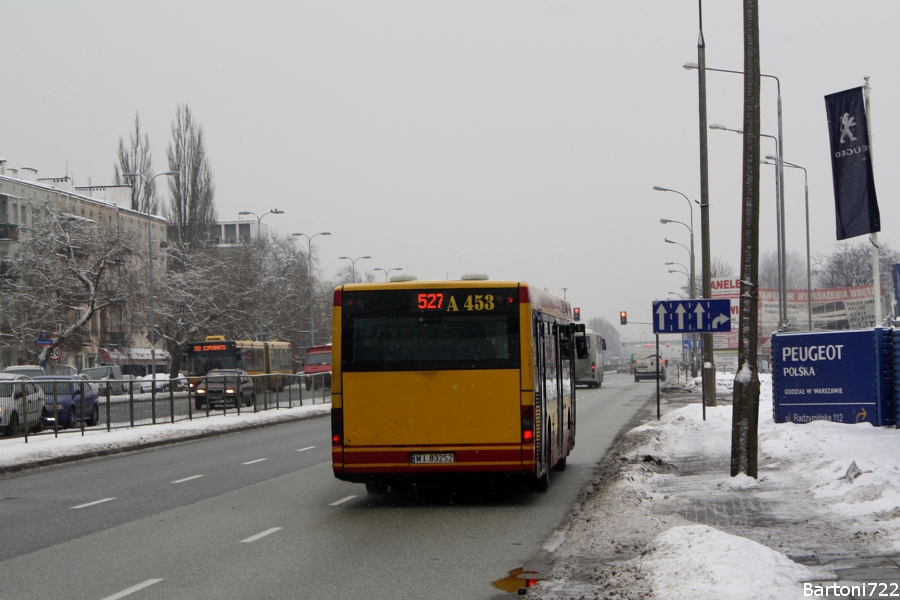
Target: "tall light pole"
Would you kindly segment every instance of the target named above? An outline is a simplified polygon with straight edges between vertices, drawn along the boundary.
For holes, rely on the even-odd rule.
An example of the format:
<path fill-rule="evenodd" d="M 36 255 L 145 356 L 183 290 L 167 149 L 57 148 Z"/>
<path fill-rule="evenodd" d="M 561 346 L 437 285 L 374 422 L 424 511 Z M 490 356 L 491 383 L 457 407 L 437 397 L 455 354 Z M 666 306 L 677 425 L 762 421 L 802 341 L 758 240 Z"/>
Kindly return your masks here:
<path fill-rule="evenodd" d="M 784 234 L 783 190 L 784 186 L 779 170 L 776 170 L 776 245 L 778 286 L 779 294 L 779 321 L 777 329 L 781 330 L 787 327 L 788 321 L 787 298 L 786 263 L 785 257 L 786 253 Z M 743 135 L 743 130 L 730 128 L 720 124 L 714 123 L 709 125 L 709 129 L 727 131 Z M 777 164 L 781 164 L 778 139 L 774 136 L 760 133 L 760 137 L 768 138 L 774 141 L 776 145 Z"/>
<path fill-rule="evenodd" d="M 692 249 L 678 242 L 665 238 L 665 242 L 679 245 L 686 249 L 689 255 L 691 266 L 691 271 L 689 275 L 686 271 L 685 275 L 689 277 L 690 281 L 689 286 L 691 297 L 695 298 L 694 254 Z M 697 377 L 696 350 L 696 338 L 694 334 L 691 334 L 692 345 L 691 352 L 691 371 L 692 377 Z M 687 226 L 686 224 L 676 221 L 661 219 L 662 223 L 671 222 L 675 222 Z M 677 272 L 681 272 L 678 270 L 669 270 L 670 273 Z M 691 239 L 693 242 L 693 235 L 691 231 Z"/>
<path fill-rule="evenodd" d="M 699 26 L 699 33 L 697 45 L 698 67 L 699 149 L 700 175 L 700 202 L 702 289 L 703 298 L 711 299 L 711 262 L 709 204 L 710 204 L 708 178 L 708 144 L 705 46 L 702 23 L 702 1 L 698 0 Z M 707 332 L 700 335 L 703 341 L 702 356 L 703 366 L 702 375 L 703 417 L 705 421 L 705 407 L 717 405 L 717 386 L 712 333 Z"/>
<path fill-rule="evenodd" d="M 148 281 L 150 325 L 148 334 L 151 342 L 151 373 L 153 381 L 151 385 L 151 390 L 155 390 L 156 358 L 155 347 L 157 339 L 157 335 L 155 325 L 155 316 L 153 294 L 153 244 L 151 226 L 150 204 L 148 201 L 147 208 L 148 259 L 148 268 L 149 274 Z M 144 181 L 145 185 L 149 186 L 156 177 L 163 176 L 179 176 L 178 172 L 170 171 L 156 174 L 148 179 L 143 173 L 123 173 L 123 177 L 129 177 L 133 179 L 139 177 Z"/>
<path fill-rule="evenodd" d="M 355 269 L 355 265 L 356 261 L 363 259 L 371 259 L 371 256 L 362 256 L 355 258 L 345 256 L 341 256 L 338 260 L 343 260 L 345 259 L 351 261 L 352 273 L 352 283 L 356 283 Z"/>
<path fill-rule="evenodd" d="M 690 226 L 682 222 L 665 219 L 661 219 L 661 223 L 666 224 L 672 222 L 679 223 L 687 227 L 690 233 L 690 258 L 691 256 L 690 294 L 692 299 L 697 298 L 696 291 L 695 262 L 694 230 L 693 211 L 693 204 L 687 196 L 679 191 L 659 186 L 653 186 L 654 191 L 669 192 L 679 194 L 685 199 L 689 206 L 690 216 Z M 697 376 L 697 339 L 696 334 L 691 334 L 691 370 L 693 378 Z M 701 215 L 707 209 L 701 205 Z M 704 281 L 708 280 L 708 275 L 704 274 Z M 707 264 L 704 272 L 709 270 Z"/>
<path fill-rule="evenodd" d="M 308 242 L 308 250 L 307 254 L 308 260 L 308 284 L 310 296 L 310 345 L 315 345 L 315 331 L 314 310 L 315 296 L 313 290 L 312 276 L 311 245 L 312 239 L 318 236 L 330 236 L 331 232 L 319 232 L 311 236 L 303 233 L 293 233 L 292 236 L 299 237 L 305 237 Z"/>
<path fill-rule="evenodd" d="M 263 218 L 269 214 L 284 214 L 284 211 L 273 209 L 258 216 L 255 212 L 249 211 L 241 211 L 237 214 L 241 216 L 251 215 L 255 217 L 258 223 L 257 232 L 258 243 L 260 244 L 259 257 L 259 270 L 257 275 L 258 279 L 258 314 L 259 326 L 258 341 L 263 341 L 263 321 L 262 314 L 263 296 L 262 289 L 263 267 L 263 258 L 261 232 L 261 222 Z"/>
<path fill-rule="evenodd" d="M 760 77 L 772 79 L 776 82 L 777 92 L 777 124 L 778 134 L 776 142 L 778 159 L 776 168 L 778 181 L 783 183 L 784 177 L 783 169 L 784 164 L 782 159 L 784 155 L 783 140 L 782 100 L 780 86 L 780 80 L 777 76 L 759 73 Z M 779 185 L 779 194 L 776 201 L 776 208 L 778 215 L 778 227 L 777 236 L 781 247 L 785 249 L 784 204 L 784 185 Z M 744 71 L 710 68 L 703 63 L 701 72 L 710 71 L 744 75 Z M 779 259 L 780 274 L 784 274 L 786 270 L 786 260 L 783 252 Z M 779 307 L 784 314 L 783 321 L 787 318 L 786 298 L 781 297 Z M 687 70 L 698 69 L 698 64 L 689 62 L 682 66 Z M 780 285 L 780 293 L 785 285 Z"/>
<path fill-rule="evenodd" d="M 808 198 L 808 177 L 806 168 L 794 164 L 783 160 L 782 164 L 792 168 L 802 169 L 804 173 L 805 211 L 806 241 L 807 277 L 807 288 L 808 330 L 812 332 L 811 286 L 811 266 L 810 243 L 809 213 Z M 776 160 L 777 157 L 770 155 L 766 155 L 766 160 Z M 761 161 L 765 164 L 772 165 L 777 163 L 772 163 L 765 161 Z"/>
<path fill-rule="evenodd" d="M 399 271 L 404 269 L 400 268 L 393 268 L 389 269 L 377 268 L 372 269 L 375 271 L 380 271 L 384 272 L 385 278 L 385 282 L 388 282 L 389 278 L 389 274 L 394 271 Z"/>

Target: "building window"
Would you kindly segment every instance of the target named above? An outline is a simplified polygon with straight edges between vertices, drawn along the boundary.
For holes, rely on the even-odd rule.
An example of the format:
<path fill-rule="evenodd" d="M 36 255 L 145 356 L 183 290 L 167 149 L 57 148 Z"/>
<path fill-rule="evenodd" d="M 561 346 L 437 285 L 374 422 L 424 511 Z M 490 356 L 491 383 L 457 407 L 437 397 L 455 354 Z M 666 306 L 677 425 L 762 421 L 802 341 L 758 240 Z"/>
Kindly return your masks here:
<path fill-rule="evenodd" d="M 241 242 L 245 243 L 250 241 L 251 237 L 251 233 L 250 224 L 246 223 L 247 224 L 239 224 L 239 233 L 241 240 Z"/>

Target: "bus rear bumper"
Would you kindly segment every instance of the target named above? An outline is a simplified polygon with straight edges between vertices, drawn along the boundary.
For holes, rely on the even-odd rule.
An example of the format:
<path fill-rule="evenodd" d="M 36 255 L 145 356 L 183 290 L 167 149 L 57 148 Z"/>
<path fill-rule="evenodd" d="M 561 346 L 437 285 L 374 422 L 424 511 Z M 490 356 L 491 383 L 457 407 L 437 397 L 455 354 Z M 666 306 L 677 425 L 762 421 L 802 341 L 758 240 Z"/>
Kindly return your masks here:
<path fill-rule="evenodd" d="M 345 481 L 362 482 L 371 481 L 374 476 L 399 476 L 405 479 L 425 480 L 450 475 L 477 474 L 525 474 L 534 472 L 534 446 L 523 444 L 496 444 L 492 445 L 437 447 L 420 446 L 414 447 L 343 447 L 342 460 L 333 452 L 333 465 L 335 476 Z M 423 456 L 441 460 L 452 457 L 452 462 L 418 462 Z"/>

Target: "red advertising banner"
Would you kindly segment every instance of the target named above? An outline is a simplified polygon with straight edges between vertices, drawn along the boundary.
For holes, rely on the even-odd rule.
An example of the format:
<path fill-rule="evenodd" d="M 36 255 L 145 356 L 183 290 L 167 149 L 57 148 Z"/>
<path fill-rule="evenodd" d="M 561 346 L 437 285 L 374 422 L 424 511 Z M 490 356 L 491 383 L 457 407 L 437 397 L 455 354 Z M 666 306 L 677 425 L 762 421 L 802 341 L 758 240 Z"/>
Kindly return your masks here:
<path fill-rule="evenodd" d="M 820 289 L 813 289 L 811 297 L 813 331 L 858 329 L 875 326 L 873 285 Z M 714 350 L 734 350 L 738 348 L 738 334 L 740 278 L 714 278 L 711 282 L 711 294 L 713 298 L 731 298 L 732 332 L 714 335 Z M 768 353 L 770 334 L 778 329 L 778 304 L 779 294 L 777 289 L 761 288 L 759 292 L 759 345 Z M 787 289 L 788 324 L 790 330 L 806 330 L 808 319 L 807 290 Z"/>

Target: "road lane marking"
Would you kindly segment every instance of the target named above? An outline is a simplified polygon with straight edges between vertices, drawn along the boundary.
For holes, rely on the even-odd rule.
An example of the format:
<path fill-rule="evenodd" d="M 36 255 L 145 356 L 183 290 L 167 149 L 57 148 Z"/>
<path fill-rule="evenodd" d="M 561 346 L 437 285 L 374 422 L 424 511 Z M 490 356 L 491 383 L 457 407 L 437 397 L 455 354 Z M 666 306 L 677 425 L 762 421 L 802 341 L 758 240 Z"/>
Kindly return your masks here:
<path fill-rule="evenodd" d="M 116 600 L 132 594 L 140 590 L 160 582 L 163 581 L 163 578 L 155 578 L 153 579 L 149 579 L 141 583 L 105 598 L 102 600 Z"/>
<path fill-rule="evenodd" d="M 269 535 L 282 529 L 281 527 L 274 527 L 240 541 L 240 543 L 250 543 Z"/>
<path fill-rule="evenodd" d="M 315 448 L 317 446 L 311 446 L 303 448 L 297 450 L 297 452 L 302 452 L 311 449 Z"/>
<path fill-rule="evenodd" d="M 261 462 L 267 460 L 266 458 L 260 458 L 262 459 L 258 459 L 251 461 L 242 463 L 242 465 L 249 465 Z"/>
<path fill-rule="evenodd" d="M 202 475 L 196 475 L 188 477 L 174 481 L 170 482 L 173 484 L 181 483 L 184 482 L 203 477 L 204 475 L 200 474 Z"/>
<path fill-rule="evenodd" d="M 107 498 L 87 503 L 71 507 L 71 509 L 78 509 L 87 507 L 107 502 L 116 499 L 115 497 L 110 497 L 112 498 Z"/>
<path fill-rule="evenodd" d="M 329 504 L 329 506 L 337 506 L 350 500 L 357 497 L 357 495 L 350 495 L 341 499 Z"/>

